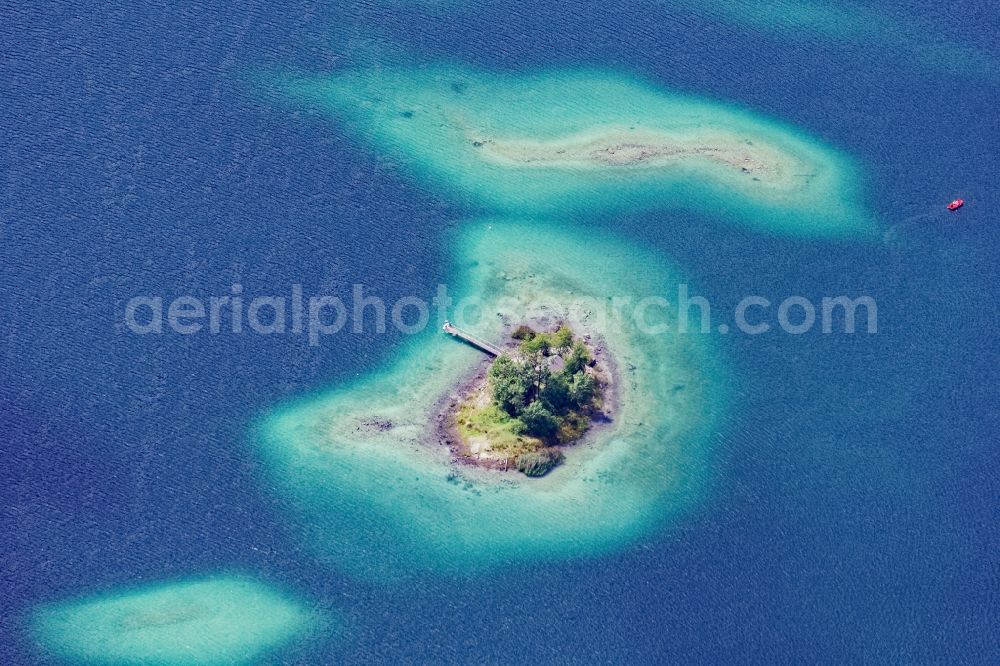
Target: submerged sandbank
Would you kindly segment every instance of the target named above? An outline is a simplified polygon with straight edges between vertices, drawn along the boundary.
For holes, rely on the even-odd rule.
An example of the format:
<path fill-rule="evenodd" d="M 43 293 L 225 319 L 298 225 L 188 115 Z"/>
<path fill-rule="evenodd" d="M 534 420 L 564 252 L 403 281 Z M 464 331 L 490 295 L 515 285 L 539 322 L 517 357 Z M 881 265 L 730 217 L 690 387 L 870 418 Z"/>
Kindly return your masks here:
<path fill-rule="evenodd" d="M 690 208 L 775 231 L 803 234 L 865 233 L 872 225 L 857 206 L 855 169 L 844 155 L 789 127 L 725 105 L 669 93 L 620 74 L 589 70 L 563 70 L 516 76 L 495 74 L 458 67 L 382 67 L 371 70 L 350 70 L 323 77 L 285 80 L 282 88 L 301 102 L 336 116 L 391 159 L 407 162 L 422 181 L 472 204 L 510 213 L 579 218 L 583 213 L 642 207 Z"/>
<path fill-rule="evenodd" d="M 689 504 L 702 491 L 707 435 L 713 428 L 721 383 L 699 336 L 641 332 L 631 316 L 605 317 L 601 312 L 614 296 L 635 299 L 668 292 L 676 281 L 658 257 L 605 236 L 569 234 L 545 224 L 498 221 L 472 223 L 459 239 L 456 274 L 466 296 L 480 299 L 482 318 L 450 316 L 476 335 L 496 340 L 504 327 L 525 319 L 567 322 L 578 334 L 598 336 L 619 367 L 618 407 L 615 420 L 566 452 L 565 463 L 540 480 L 455 463 L 447 444 L 438 439 L 436 417 L 447 400 L 457 400 L 470 375 L 481 369 L 481 354 L 441 333 L 437 325 L 409 343 L 394 364 L 361 380 L 278 409 L 260 424 L 260 440 L 276 488 L 287 496 L 304 541 L 330 563 L 364 577 L 383 580 L 423 572 L 459 573 L 531 560 L 589 555 L 620 547 L 663 524 L 666 517 Z M 667 317 L 666 311 L 654 311 L 647 323 Z"/>
<path fill-rule="evenodd" d="M 219 576 L 208 578 L 159 583 L 123 591 L 43 606 L 32 617 L 33 636 L 46 652 L 72 662 L 103 664 L 202 665 L 252 663 L 312 628 L 317 618 L 301 605 L 259 582 L 240 577 Z"/>

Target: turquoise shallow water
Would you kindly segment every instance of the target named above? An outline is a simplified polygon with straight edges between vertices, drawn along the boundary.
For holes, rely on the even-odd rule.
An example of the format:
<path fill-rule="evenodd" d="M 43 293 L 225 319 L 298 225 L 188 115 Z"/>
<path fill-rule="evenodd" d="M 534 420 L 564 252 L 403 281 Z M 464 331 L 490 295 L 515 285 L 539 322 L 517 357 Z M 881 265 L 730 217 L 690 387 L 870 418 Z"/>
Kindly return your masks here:
<path fill-rule="evenodd" d="M 524 662 L 700 663 L 797 661 L 991 663 L 998 650 L 995 576 L 998 414 L 996 201 L 998 88 L 991 62 L 999 51 L 996 8 L 980 2 L 825 3 L 769 16 L 764 5 L 637 2 L 586 4 L 569 13 L 562 2 L 396 3 L 117 7 L 21 6 L 0 26 L 6 111 L 0 228 L 0 421 L 5 465 L 0 473 L 5 588 L 0 620 L 0 663 L 60 664 L 31 630 L 32 612 L 50 603 L 118 595 L 143 586 L 236 570 L 310 610 L 351 618 L 344 632 L 304 633 L 274 653 L 281 663 Z M 710 335 L 726 389 L 726 409 L 706 443 L 710 455 L 696 499 L 662 525 L 594 557 L 546 558 L 462 577 L 418 574 L 404 585 L 380 586 L 338 565 L 303 538 L 299 499 L 280 487 L 251 427 L 276 407 L 306 404 L 406 355 L 408 340 L 399 334 L 331 336 L 315 349 L 302 336 L 134 336 L 121 327 L 123 305 L 136 294 L 223 295 L 238 281 L 247 294 L 287 294 L 290 285 L 346 297 L 358 280 L 388 300 L 411 294 L 432 295 L 440 277 L 461 281 L 458 235 L 467 222 L 499 211 L 418 172 L 408 158 L 340 125 L 337 114 L 260 95 L 251 74 L 294 71 L 322 77 L 369 66 L 390 45 L 411 64 L 444 63 L 515 79 L 534 72 L 599 70 L 771 119 L 848 159 L 859 178 L 856 203 L 878 221 L 874 240 L 771 233 L 775 227 L 685 204 L 596 206 L 578 224 L 655 255 L 713 303 L 713 322 L 723 322 L 743 295 L 871 295 L 880 303 L 878 335 Z M 959 195 L 969 203 L 951 217 L 941 205 Z"/>
<path fill-rule="evenodd" d="M 338 72 L 312 79 L 291 72 L 272 83 L 296 104 L 316 109 L 384 154 L 409 165 L 421 186 L 492 210 L 584 221 L 589 214 L 664 208 L 702 210 L 767 231 L 826 236 L 874 234 L 875 222 L 859 205 L 860 173 L 846 156 L 795 129 L 732 107 L 660 89 L 636 77 L 607 71 L 568 68 L 512 76 L 434 63 L 417 67 L 390 64 Z M 658 141 L 666 154 L 690 150 L 686 156 L 657 157 Z"/>
<path fill-rule="evenodd" d="M 702 491 L 708 464 L 708 439 L 725 402 L 725 386 L 706 339 L 678 334 L 675 318 L 656 308 L 639 323 L 630 308 L 620 316 L 600 315 L 599 308 L 615 299 L 630 299 L 633 304 L 653 295 L 674 292 L 681 279 L 659 266 L 663 261 L 610 235 L 591 233 L 581 240 L 571 227 L 543 221 L 521 222 L 499 219 L 464 222 L 458 243 L 456 301 L 475 298 L 479 315 L 461 325 L 488 339 L 500 340 L 503 320 L 509 326 L 541 316 L 551 323 L 562 321 L 601 342 L 618 368 L 613 390 L 620 405 L 611 424 L 594 432 L 584 443 L 567 451 L 567 463 L 542 479 L 530 480 L 516 473 L 479 472 L 454 466 L 433 426 L 480 361 L 477 352 L 441 335 L 439 319 L 384 370 L 374 370 L 360 380 L 278 410 L 259 426 L 264 455 L 277 484 L 296 504 L 295 518 L 307 544 L 330 564 L 382 584 L 424 573 L 465 574 L 531 562 L 590 556 L 625 547 L 695 501 Z M 386 429 L 372 427 L 370 423 L 392 424 Z M 650 327 L 660 324 L 670 328 L 661 332 Z"/>
<path fill-rule="evenodd" d="M 89 598 L 41 608 L 33 616 L 33 628 L 40 641 L 61 657 L 73 663 L 130 664 L 202 664 L 206 665 L 252 663 L 276 657 L 274 650 L 303 635 L 317 631 L 323 620 L 300 605 L 258 582 L 233 576 L 167 582 L 102 597 Z"/>

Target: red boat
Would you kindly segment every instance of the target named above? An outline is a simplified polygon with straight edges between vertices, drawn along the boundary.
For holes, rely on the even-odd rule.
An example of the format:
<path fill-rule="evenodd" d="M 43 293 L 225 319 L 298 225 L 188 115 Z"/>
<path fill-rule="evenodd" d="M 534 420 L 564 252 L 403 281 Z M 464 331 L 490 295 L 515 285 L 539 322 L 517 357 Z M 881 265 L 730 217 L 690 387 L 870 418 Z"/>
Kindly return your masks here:
<path fill-rule="evenodd" d="M 947 209 L 950 211 L 956 211 L 964 205 L 964 199 L 956 199 L 947 205 Z"/>

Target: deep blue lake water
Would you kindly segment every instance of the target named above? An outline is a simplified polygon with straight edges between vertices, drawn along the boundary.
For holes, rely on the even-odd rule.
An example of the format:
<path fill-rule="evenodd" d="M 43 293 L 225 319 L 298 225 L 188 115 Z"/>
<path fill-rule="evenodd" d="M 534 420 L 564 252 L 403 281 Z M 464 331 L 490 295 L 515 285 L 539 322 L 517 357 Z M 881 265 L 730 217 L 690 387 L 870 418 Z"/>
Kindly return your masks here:
<path fill-rule="evenodd" d="M 22 623 L 36 603 L 142 581 L 223 570 L 243 570 L 349 615 L 345 634 L 288 653 L 294 663 L 505 662 L 993 662 L 1000 650 L 1000 525 L 998 282 L 1000 125 L 1000 15 L 987 3 L 881 2 L 887 20 L 871 35 L 855 38 L 742 24 L 734 15 L 657 2 L 572 4 L 524 0 L 477 7 L 440 3 L 170 5 L 142 9 L 94 7 L 72 0 L 47 9 L 4 3 L 0 31 L 3 124 L 0 193 L 0 415 L 3 570 L 0 664 L 42 664 Z M 346 293 L 356 281 L 387 297 L 431 293 L 448 269 L 447 234 L 478 211 L 429 193 L 400 168 L 337 132 L 337 123 L 268 101 L 254 92 L 249 75 L 282 67 L 321 72 L 348 62 L 375 40 L 430 60 L 446 58 L 504 71 L 576 64 L 614 67 L 681 91 L 729 101 L 802 128 L 854 156 L 863 170 L 867 204 L 886 226 L 881 243 L 771 237 L 714 219 L 660 211 L 608 217 L 605 226 L 671 256 L 701 293 L 723 310 L 747 295 L 872 295 L 880 305 L 878 335 L 728 336 L 715 340 L 734 382 L 732 405 L 716 436 L 709 495 L 690 517 L 616 556 L 394 590 L 377 590 L 321 565 L 292 537 L 278 498 L 269 491 L 247 429 L 252 419 L 281 401 L 364 373 L 390 357 L 401 335 L 336 335 L 314 349 L 303 337 L 247 335 L 136 336 L 123 327 L 123 305 L 136 294 L 223 295 L 237 281 L 249 292 L 284 294 L 296 282 L 308 293 Z M 919 39 L 889 18 L 926 27 L 916 36 L 938 39 L 940 27 L 988 64 Z M 956 195 L 969 203 L 957 216 L 941 210 Z"/>

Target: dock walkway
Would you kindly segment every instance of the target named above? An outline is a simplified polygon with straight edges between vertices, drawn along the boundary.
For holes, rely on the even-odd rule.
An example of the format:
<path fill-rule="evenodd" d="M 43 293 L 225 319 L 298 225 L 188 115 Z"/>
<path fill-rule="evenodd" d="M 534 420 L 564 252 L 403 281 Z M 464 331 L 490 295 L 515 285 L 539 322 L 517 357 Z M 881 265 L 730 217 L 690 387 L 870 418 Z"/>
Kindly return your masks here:
<path fill-rule="evenodd" d="M 504 352 L 499 348 L 477 337 L 454 326 L 449 322 L 445 322 L 442 330 L 447 333 L 494 357 L 501 355 Z"/>

